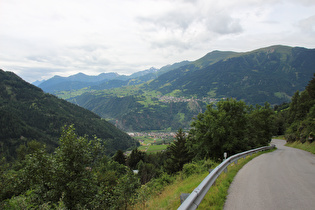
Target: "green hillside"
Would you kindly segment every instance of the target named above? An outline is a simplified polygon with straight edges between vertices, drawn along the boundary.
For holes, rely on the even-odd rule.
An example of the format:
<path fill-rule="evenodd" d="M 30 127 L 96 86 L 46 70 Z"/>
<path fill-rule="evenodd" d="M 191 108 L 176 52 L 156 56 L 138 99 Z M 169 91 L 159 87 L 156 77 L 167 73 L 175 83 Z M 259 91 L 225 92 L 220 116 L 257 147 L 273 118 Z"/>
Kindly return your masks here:
<path fill-rule="evenodd" d="M 72 102 L 77 104 L 96 113 L 100 116 L 110 121 L 115 124 L 120 128 L 126 131 L 136 131 L 159 130 L 175 130 L 181 127 L 184 128 L 189 128 L 190 123 L 195 116 L 206 108 L 206 102 L 189 99 L 170 97 L 162 97 L 157 93 L 153 91 L 151 92 L 144 92 L 138 87 L 127 86 L 129 87 L 102 91 L 92 92 L 83 94 L 80 96 L 73 99 Z"/>
<path fill-rule="evenodd" d="M 84 109 L 50 94 L 46 94 L 40 89 L 26 82 L 11 72 L 6 72 L 0 69 L 0 130 L 1 156 L 5 156 L 10 159 L 15 157 L 15 151 L 18 146 L 34 139 L 46 144 L 51 152 L 57 145 L 58 139 L 60 135 L 61 128 L 65 125 L 74 124 L 76 130 L 79 135 L 88 135 L 91 139 L 95 134 L 106 146 L 107 154 L 112 154 L 118 149 L 126 149 L 136 145 L 135 141 L 126 134 L 118 129 L 113 125 L 109 123 L 90 111 Z"/>
<path fill-rule="evenodd" d="M 315 70 L 315 50 L 300 48 L 294 48 L 283 46 L 274 46 L 245 53 L 232 54 L 210 65 L 201 65 L 203 68 L 196 68 L 196 65 L 189 65 L 164 74 L 155 80 L 147 84 L 146 89 L 159 91 L 163 94 L 167 94 L 177 90 L 177 96 L 193 96 L 202 97 L 206 96 L 217 97 L 232 97 L 239 100 L 243 100 L 251 104 L 262 104 L 267 101 L 272 104 L 279 104 L 283 102 L 288 102 L 290 97 L 297 90 L 303 90 L 312 76 Z M 197 64 L 205 62 L 196 61 Z"/>
<path fill-rule="evenodd" d="M 110 120 L 122 129 L 129 131 L 160 130 L 168 129 L 175 130 L 181 128 L 188 128 L 193 117 L 200 112 L 204 111 L 207 103 L 214 102 L 223 98 L 234 98 L 245 101 L 246 103 L 254 105 L 258 104 L 263 105 L 266 101 L 273 105 L 289 102 L 292 95 L 298 90 L 303 90 L 315 71 L 315 50 L 297 47 L 293 48 L 279 45 L 260 49 L 249 52 L 241 53 L 226 51 L 214 51 L 195 61 L 166 72 L 155 79 L 140 85 L 126 85 L 125 87 L 98 91 L 87 89 L 82 92 L 78 91 L 70 94 L 66 92 L 60 92 L 58 97 L 64 97 L 75 103 L 96 113 L 102 117 Z M 169 100 L 163 101 L 168 96 Z"/>

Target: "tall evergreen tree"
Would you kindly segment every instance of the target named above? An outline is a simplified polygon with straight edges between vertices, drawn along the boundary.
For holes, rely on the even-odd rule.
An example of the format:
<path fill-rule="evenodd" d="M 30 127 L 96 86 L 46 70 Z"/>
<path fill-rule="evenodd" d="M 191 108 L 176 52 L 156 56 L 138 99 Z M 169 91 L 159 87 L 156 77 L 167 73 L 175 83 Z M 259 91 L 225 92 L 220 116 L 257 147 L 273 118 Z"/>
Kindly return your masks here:
<path fill-rule="evenodd" d="M 181 128 L 180 128 L 176 134 L 174 142 L 169 146 L 170 158 L 166 163 L 166 167 L 168 171 L 172 173 L 182 170 L 184 164 L 190 162 L 192 157 L 186 145 L 186 135 Z"/>
<path fill-rule="evenodd" d="M 117 151 L 113 157 L 113 160 L 123 165 L 126 165 L 126 158 L 122 150 L 117 150 Z"/>
<path fill-rule="evenodd" d="M 145 158 L 145 153 L 141 151 L 140 152 L 137 148 L 133 150 L 132 151 L 127 160 L 127 165 L 132 169 L 137 169 L 137 165 L 141 159 L 143 162 Z"/>

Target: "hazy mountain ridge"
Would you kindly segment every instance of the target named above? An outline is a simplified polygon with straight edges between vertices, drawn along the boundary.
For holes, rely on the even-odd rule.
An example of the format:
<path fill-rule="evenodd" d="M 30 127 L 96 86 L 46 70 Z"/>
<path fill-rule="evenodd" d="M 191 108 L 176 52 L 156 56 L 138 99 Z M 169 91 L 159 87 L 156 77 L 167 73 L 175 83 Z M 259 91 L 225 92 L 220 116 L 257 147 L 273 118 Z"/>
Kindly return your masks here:
<path fill-rule="evenodd" d="M 155 79 L 160 75 L 164 73 L 172 70 L 189 63 L 189 61 L 181 61 L 183 62 L 176 63 L 162 67 L 161 69 L 157 69 L 153 67 L 149 69 L 131 74 L 130 76 L 122 75 L 115 73 L 102 73 L 96 76 L 92 76 L 81 73 L 67 77 L 55 76 L 45 81 L 39 83 L 37 82 L 32 84 L 38 84 L 38 86 L 46 92 L 55 94 L 59 91 L 71 91 L 80 89 L 85 88 L 89 88 L 94 90 L 98 90 L 115 88 L 124 86 L 129 85 L 134 85 L 141 84 L 150 80 Z"/>
<path fill-rule="evenodd" d="M 99 83 L 117 78 L 120 76 L 116 73 L 102 73 L 96 76 L 92 76 L 86 75 L 82 73 L 78 73 L 78 74 L 67 77 L 55 76 L 39 84 L 38 86 L 46 92 L 55 93 L 53 92 L 64 90 L 69 91 L 67 90 L 79 89 L 90 86 L 91 85 L 99 84 Z"/>
<path fill-rule="evenodd" d="M 74 124 L 79 135 L 83 135 L 87 134 L 91 138 L 95 135 L 99 138 L 101 138 L 103 143 L 106 144 L 107 153 L 112 154 L 118 149 L 126 149 L 136 145 L 136 142 L 125 133 L 119 130 L 113 125 L 102 119 L 97 115 L 85 109 L 49 94 L 44 93 L 41 89 L 24 81 L 13 73 L 0 70 L 0 110 L 1 116 L 0 123 L 1 127 L 0 138 L 2 147 L 3 155 L 7 157 L 14 157 L 16 148 L 20 145 L 34 139 L 46 144 L 50 150 L 58 145 L 58 139 L 60 135 L 61 127 L 65 125 Z"/>

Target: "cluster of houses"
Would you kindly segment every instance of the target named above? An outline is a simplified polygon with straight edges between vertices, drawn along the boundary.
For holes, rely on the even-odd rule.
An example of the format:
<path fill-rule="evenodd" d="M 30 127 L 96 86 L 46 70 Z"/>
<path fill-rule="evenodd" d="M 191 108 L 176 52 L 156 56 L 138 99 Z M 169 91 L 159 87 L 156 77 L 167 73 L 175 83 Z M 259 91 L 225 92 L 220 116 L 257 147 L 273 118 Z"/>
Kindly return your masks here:
<path fill-rule="evenodd" d="M 204 97 L 200 99 L 194 98 L 177 97 L 171 96 L 158 96 L 159 101 L 166 103 L 170 103 L 173 102 L 171 103 L 186 102 L 190 102 L 201 101 L 206 103 L 210 103 L 218 101 L 216 100 L 218 99 L 208 97 Z"/>
<path fill-rule="evenodd" d="M 175 137 L 176 133 L 174 132 L 129 132 L 128 135 L 132 137 L 151 137 L 155 139 L 161 139 L 168 138 L 173 137 L 171 138 Z"/>

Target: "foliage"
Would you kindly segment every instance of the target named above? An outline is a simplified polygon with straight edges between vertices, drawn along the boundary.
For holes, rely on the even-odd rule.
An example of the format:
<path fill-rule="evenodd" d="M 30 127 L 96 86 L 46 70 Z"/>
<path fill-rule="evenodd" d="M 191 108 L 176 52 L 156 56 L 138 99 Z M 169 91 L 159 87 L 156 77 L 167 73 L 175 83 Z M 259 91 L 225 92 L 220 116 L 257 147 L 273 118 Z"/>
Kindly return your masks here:
<path fill-rule="evenodd" d="M 137 148 L 133 150 L 132 151 L 127 160 L 127 165 L 132 169 L 137 169 L 137 165 L 141 160 L 144 161 L 145 155 L 145 153 L 140 151 Z"/>
<path fill-rule="evenodd" d="M 315 89 L 315 73 L 313 79 L 309 83 L 306 88 L 306 90 L 301 92 L 297 91 L 292 98 L 289 109 L 287 115 L 288 127 L 286 131 L 286 138 L 288 142 L 300 141 L 303 143 L 307 141 L 313 141 L 315 136 L 315 99 L 314 95 Z"/>
<path fill-rule="evenodd" d="M 165 167 L 168 172 L 173 173 L 177 172 L 182 170 L 185 163 L 187 163 L 191 161 L 192 156 L 188 149 L 186 145 L 186 136 L 182 129 L 179 129 L 177 133 L 176 134 L 174 143 L 171 144 L 168 149 L 169 149 L 170 158 L 166 161 L 166 163 Z"/>
<path fill-rule="evenodd" d="M 126 158 L 122 150 L 117 150 L 117 151 L 113 157 L 113 160 L 119 163 L 119 164 L 126 165 Z"/>
<path fill-rule="evenodd" d="M 94 139 L 93 143 L 86 138 L 82 137 L 78 137 L 75 133 L 73 126 L 69 126 L 71 127 L 64 129 L 60 139 L 60 147 L 56 149 L 55 154 L 56 165 L 55 166 L 56 183 L 55 187 L 57 192 L 59 192 L 57 197 L 60 198 L 63 194 L 63 200 L 68 209 L 77 205 L 82 206 L 88 205 L 91 201 L 95 193 L 96 187 L 95 188 L 96 182 L 94 175 L 91 172 L 93 165 L 93 163 L 98 154 L 101 150 L 101 147 L 98 139 Z"/>
<path fill-rule="evenodd" d="M 247 120 L 248 128 L 248 143 L 251 148 L 259 147 L 262 146 L 266 146 L 266 144 L 270 142 L 272 136 L 276 133 L 277 133 L 276 126 L 275 127 L 276 119 L 275 114 L 274 112 L 268 103 L 264 103 L 266 104 L 264 106 L 256 105 L 255 109 L 251 108 L 250 112 L 249 112 L 247 117 L 248 121 Z"/>
<path fill-rule="evenodd" d="M 233 99 L 229 99 L 218 102 L 216 109 L 211 105 L 209 105 L 204 113 L 199 114 L 193 123 L 189 134 L 187 143 L 191 151 L 195 156 L 195 158 L 208 158 L 223 159 L 223 152 L 227 152 L 229 156 L 249 149 L 254 147 L 266 145 L 270 142 L 273 133 L 272 129 L 273 125 L 273 118 L 272 120 L 273 112 L 267 103 L 264 107 L 258 106 L 255 108 L 246 106 L 244 102 Z"/>
<path fill-rule="evenodd" d="M 28 209 L 32 208 L 61 209 L 68 209 L 113 208 L 117 209 L 123 206 L 131 205 L 134 201 L 135 193 L 139 186 L 139 178 L 135 175 L 125 166 L 121 165 L 115 161 L 111 161 L 102 154 L 103 149 L 98 138 L 89 141 L 86 137 L 78 136 L 75 132 L 73 125 L 64 128 L 60 140 L 60 146 L 56 149 L 54 154 L 50 154 L 46 151 L 45 146 L 39 146 L 34 149 L 33 145 L 39 145 L 33 142 L 26 146 L 25 151 L 30 151 L 21 160 L 14 163 L 13 167 L 8 166 L 4 158 L 2 159 L 0 176 L 1 182 L 0 207 L 5 209 L 10 208 L 15 208 Z"/>

